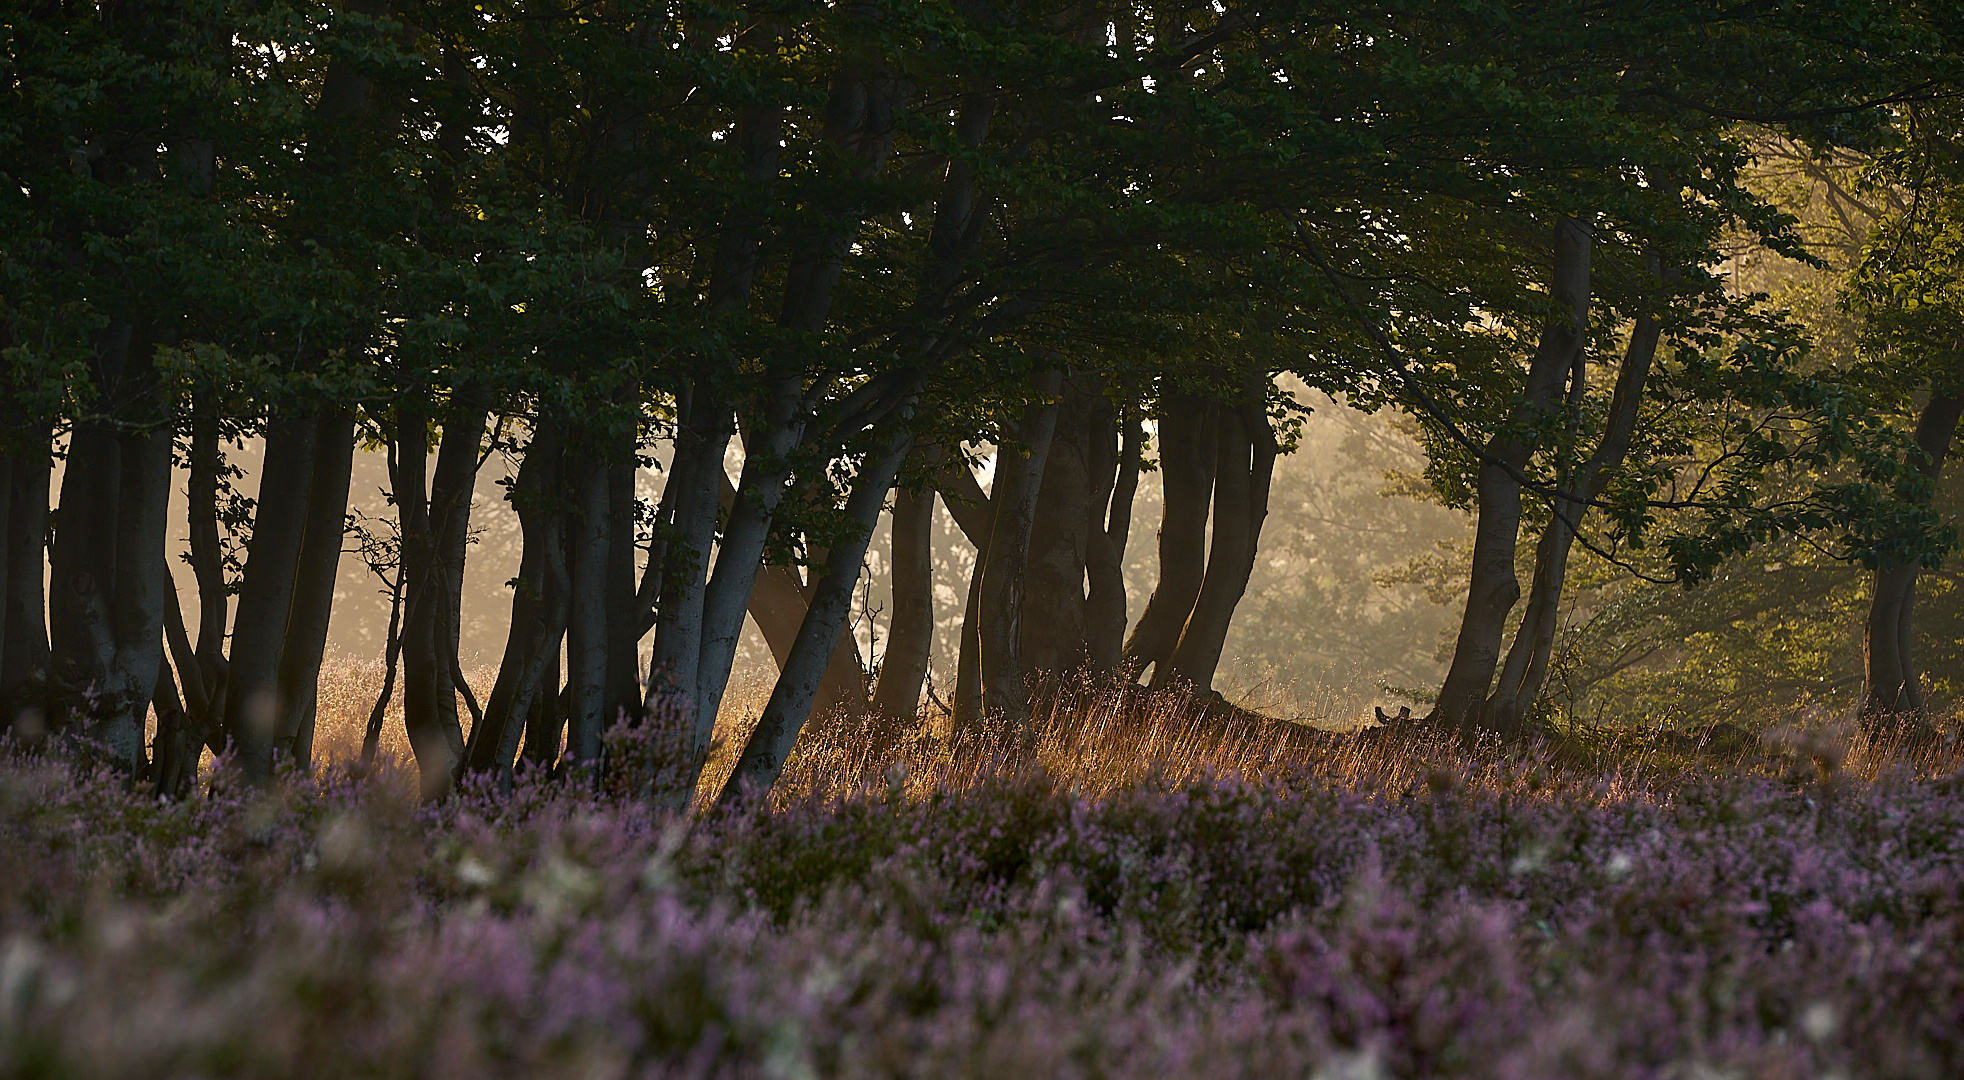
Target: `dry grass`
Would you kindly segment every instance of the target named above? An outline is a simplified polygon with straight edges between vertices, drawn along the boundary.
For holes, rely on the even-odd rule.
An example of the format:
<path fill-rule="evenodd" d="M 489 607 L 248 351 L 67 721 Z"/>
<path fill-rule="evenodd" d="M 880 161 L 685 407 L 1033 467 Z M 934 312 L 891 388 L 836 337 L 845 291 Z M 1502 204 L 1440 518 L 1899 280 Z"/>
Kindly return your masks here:
<path fill-rule="evenodd" d="M 315 742 L 315 753 L 318 761 L 351 760 L 359 755 L 368 720 L 384 680 L 385 666 L 381 657 L 362 658 L 348 653 L 326 657 L 319 676 Z M 404 728 L 400 671 L 385 717 L 378 746 L 379 755 L 407 761 L 413 757 Z M 483 666 L 464 672 L 480 705 L 488 696 L 497 673 L 496 666 Z M 470 716 L 460 696 L 457 710 L 468 726 Z"/>
<path fill-rule="evenodd" d="M 833 718 L 809 725 L 797 743 L 776 793 L 783 800 L 837 797 L 868 786 L 902 786 L 910 797 L 971 785 L 985 771 L 1037 767 L 1086 796 L 1097 797 L 1152 773 L 1176 779 L 1227 773 L 1258 775 L 1288 767 L 1372 779 L 1379 783 L 1511 784 L 1523 771 L 1600 786 L 1605 797 L 1618 797 L 1697 769 L 1788 775 L 1872 776 L 1890 764 L 1905 764 L 1922 776 L 1957 772 L 1964 759 L 1954 719 L 1937 742 L 1913 747 L 1869 748 L 1847 719 L 1814 713 L 1741 727 L 1719 723 L 1692 734 L 1622 728 L 1569 730 L 1529 746 L 1485 747 L 1475 754 L 1418 725 L 1336 732 L 1228 705 L 1218 697 L 1122 690 L 1110 683 L 1058 682 L 1039 688 L 1034 720 L 1027 727 L 995 725 L 961 739 L 951 737 L 947 714 L 929 705 L 912 725 L 875 726 Z M 380 659 L 332 656 L 321 672 L 316 743 L 320 760 L 355 757 L 384 672 Z M 714 799 L 734 766 L 735 754 L 757 722 L 772 689 L 768 672 L 752 672 L 733 682 L 719 715 L 716 740 L 698 788 L 698 802 Z M 383 727 L 380 749 L 384 755 L 410 760 L 398 690 Z M 487 696 L 497 670 L 489 665 L 466 673 L 480 702 Z"/>

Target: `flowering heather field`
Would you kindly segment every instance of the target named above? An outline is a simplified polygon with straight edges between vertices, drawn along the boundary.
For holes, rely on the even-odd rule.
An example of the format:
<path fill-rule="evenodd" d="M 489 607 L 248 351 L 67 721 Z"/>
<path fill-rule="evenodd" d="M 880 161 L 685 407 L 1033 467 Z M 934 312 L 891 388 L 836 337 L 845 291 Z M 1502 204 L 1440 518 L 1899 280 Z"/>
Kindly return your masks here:
<path fill-rule="evenodd" d="M 1019 765 L 890 775 L 845 794 L 821 793 L 740 815 L 665 816 L 642 803 L 536 782 L 418 807 L 400 770 L 356 780 L 340 767 L 265 794 L 245 794 L 221 772 L 211 798 L 171 805 L 47 762 L 0 770 L 0 1076 L 15 1077 L 1327 1077 L 1964 1077 L 1964 790 L 1951 765 L 1865 769 L 1770 755 L 1717 771 L 1603 772 L 1547 753 L 1472 762 L 1419 745 L 1235 734 L 1246 774 L 1211 775 L 1162 716 L 1158 735 L 1071 728 L 1026 751 Z M 1161 756 L 1156 768 L 1117 748 L 1144 741 Z"/>

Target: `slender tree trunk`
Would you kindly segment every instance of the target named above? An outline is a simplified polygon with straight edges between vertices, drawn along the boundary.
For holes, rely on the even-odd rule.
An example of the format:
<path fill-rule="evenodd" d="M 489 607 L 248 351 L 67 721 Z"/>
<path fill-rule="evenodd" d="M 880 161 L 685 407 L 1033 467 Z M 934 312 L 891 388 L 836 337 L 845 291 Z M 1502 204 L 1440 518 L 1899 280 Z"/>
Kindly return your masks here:
<path fill-rule="evenodd" d="M 1618 376 L 1602 441 L 1588 460 L 1566 473 L 1562 487 L 1576 500 L 1557 505 L 1538 545 L 1528 606 L 1502 669 L 1497 689 L 1484 706 L 1483 726 L 1508 736 L 1517 733 L 1525 723 L 1529 709 L 1540 696 L 1552 657 L 1569 554 L 1590 502 L 1602 496 L 1626 459 L 1661 334 L 1657 317 L 1646 312 L 1637 318 Z M 1569 393 L 1571 424 L 1579 424 L 1587 371 L 1578 353 Z"/>
<path fill-rule="evenodd" d="M 1159 426 L 1160 466 L 1164 498 L 1158 541 L 1160 564 L 1157 584 L 1123 649 L 1124 673 L 1134 681 L 1150 665 L 1155 686 L 1166 681 L 1175 647 L 1204 582 L 1208 504 L 1215 480 L 1217 446 L 1215 403 L 1198 397 L 1176 396 L 1164 401 Z"/>
<path fill-rule="evenodd" d="M 1021 651 L 1025 580 L 1034 516 L 1057 419 L 1061 374 L 1053 370 L 1039 375 L 1033 388 L 1045 400 L 1029 404 L 1017 429 L 1016 442 L 999 447 L 992 494 L 992 528 L 987 559 L 981 568 L 979 651 L 984 709 L 990 717 L 1000 716 L 1014 725 L 1029 721 L 1030 710 Z"/>
<path fill-rule="evenodd" d="M 893 570 L 893 609 L 886 646 L 872 702 L 873 714 L 890 721 L 911 721 L 917 714 L 931 654 L 934 634 L 932 543 L 934 496 L 932 491 L 915 492 L 903 490 L 897 493 L 892 518 Z"/>
<path fill-rule="evenodd" d="M 532 688 L 533 696 L 524 702 L 525 732 L 520 758 L 537 769 L 553 768 L 560 757 L 567 716 L 561 705 L 562 696 L 560 686 L 562 634 L 553 638 L 550 649 L 541 656 L 542 668 L 539 678 Z M 570 576 L 563 586 L 570 596 Z"/>
<path fill-rule="evenodd" d="M 608 581 L 608 469 L 586 452 L 572 456 L 569 483 L 578 503 L 570 522 L 572 591 L 567 626 L 567 675 L 570 709 L 567 757 L 584 767 L 598 765 L 601 732 L 608 718 L 604 716 L 608 651 L 608 604 L 605 592 Z"/>
<path fill-rule="evenodd" d="M 951 726 L 955 733 L 978 731 L 985 717 L 980 665 L 981 586 L 993 524 L 993 504 L 964 462 L 954 461 L 945 466 L 936 478 L 945 493 L 944 502 L 957 526 L 976 551 L 964 600 L 963 616 L 960 628 L 956 676 L 951 699 Z"/>
<path fill-rule="evenodd" d="M 913 440 L 902 417 L 883 451 L 866 462 L 846 503 L 846 517 L 855 530 L 831 550 L 825 564 L 825 574 L 815 582 L 806 617 L 765 709 L 718 801 L 726 806 L 742 799 L 748 789 L 766 793 L 777 779 L 815 700 L 818 686 L 850 611 L 852 596 L 875 523 Z"/>
<path fill-rule="evenodd" d="M 313 473 L 309 481 L 305 527 L 296 574 L 293 599 L 281 648 L 277 695 L 282 713 L 277 740 L 300 769 L 311 768 L 319 673 L 327 641 L 337 575 L 345 532 L 354 443 L 354 413 L 349 407 L 326 406 L 315 417 Z"/>
<path fill-rule="evenodd" d="M 399 407 L 395 493 L 401 521 L 405 605 L 401 650 L 406 730 L 420 770 L 424 797 L 435 797 L 447 789 L 464 747 L 453 682 L 456 598 L 448 577 L 453 549 L 467 525 L 469 486 L 458 475 L 462 447 L 466 444 L 473 472 L 484 414 L 472 409 L 446 423 L 438 464 L 439 481 L 432 490 L 426 486 L 428 455 L 423 414 L 414 406 Z M 460 533 L 454 541 L 447 531 Z"/>
<path fill-rule="evenodd" d="M 701 645 L 693 696 L 697 709 L 695 746 L 706 751 L 727 685 L 741 631 L 775 515 L 790 474 L 790 457 L 804 440 L 804 390 L 801 376 L 779 376 L 771 391 L 762 434 L 749 443 L 740 480 L 703 602 Z"/>
<path fill-rule="evenodd" d="M 607 566 L 603 589 L 607 610 L 607 655 L 603 715 L 608 723 L 623 715 L 639 716 L 643 701 L 638 659 L 639 630 L 635 574 L 636 476 L 635 456 L 638 450 L 630 433 L 627 446 L 615 448 L 627 457 L 607 465 L 607 491 L 608 513 L 606 524 Z"/>
<path fill-rule="evenodd" d="M 1508 615 L 1521 597 L 1514 564 L 1521 517 L 1521 487 L 1514 474 L 1526 470 L 1536 444 L 1518 435 L 1502 434 L 1491 439 L 1475 485 L 1478 513 L 1468 597 L 1451 665 L 1430 718 L 1434 724 L 1456 729 L 1463 740 L 1472 740 L 1493 682 Z M 1516 428 L 1538 426 L 1555 403 L 1565 376 L 1573 369 L 1576 353 L 1585 347 L 1590 289 L 1590 236 L 1580 222 L 1565 217 L 1556 225 L 1551 293 L 1566 313 L 1546 326 L 1527 373 L 1522 398 L 1511 419 Z"/>
<path fill-rule="evenodd" d="M 372 767 L 379 748 L 379 741 L 388 705 L 394 693 L 402 647 L 402 619 L 404 603 L 404 576 L 399 569 L 392 586 L 390 619 L 385 639 L 385 666 L 384 681 L 367 721 L 360 756 L 360 766 L 364 772 Z"/>
<path fill-rule="evenodd" d="M 1874 570 L 1872 600 L 1865 630 L 1864 647 L 1867 687 L 1860 713 L 1862 729 L 1871 739 L 1884 740 L 1922 726 L 1924 705 L 1913 655 L 1912 609 L 1918 568 L 1914 563 L 1889 563 Z M 1918 456 L 1915 467 L 1934 484 L 1940 476 L 1964 406 L 1964 395 L 1934 394 L 1920 413 L 1914 435 Z"/>
<path fill-rule="evenodd" d="M 1108 499 L 1097 500 L 1087 556 L 1086 648 L 1092 672 L 1113 675 L 1121 670 L 1127 615 L 1124 562 L 1141 458 L 1143 431 L 1136 417 L 1127 410 L 1120 420 L 1118 456 Z"/>
<path fill-rule="evenodd" d="M 185 799 L 191 792 L 204 747 L 204 740 L 195 720 L 182 705 L 170 663 L 159 664 L 158 678 L 151 705 L 157 722 L 151 773 L 152 791 L 158 796 L 174 799 Z"/>
<path fill-rule="evenodd" d="M 776 359 L 763 396 L 762 421 L 748 446 L 743 472 L 703 605 L 702 655 L 695 672 L 696 746 L 705 750 L 711 737 L 765 544 L 790 474 L 792 456 L 805 441 L 807 418 L 832 380 L 819 372 L 806 372 L 801 353 Z M 783 330 L 809 335 L 823 333 L 850 249 L 866 210 L 851 203 L 832 207 L 820 220 L 793 238 L 793 254 L 786 272 L 778 323 Z M 897 133 L 896 112 L 909 88 L 881 71 L 845 71 L 836 76 L 829 91 L 823 140 L 851 157 L 857 180 L 870 180 L 883 170 Z"/>
<path fill-rule="evenodd" d="M 216 751 L 224 749 L 224 720 L 231 671 L 224 652 L 229 615 L 229 590 L 225 577 L 219 520 L 219 487 L 225 463 L 219 437 L 219 424 L 213 392 L 194 394 L 191 449 L 187 485 L 187 519 L 191 564 L 197 584 L 199 620 L 195 651 L 199 690 L 195 697 L 202 700 L 202 718 Z M 188 687 L 193 680 L 181 663 L 179 675 Z"/>

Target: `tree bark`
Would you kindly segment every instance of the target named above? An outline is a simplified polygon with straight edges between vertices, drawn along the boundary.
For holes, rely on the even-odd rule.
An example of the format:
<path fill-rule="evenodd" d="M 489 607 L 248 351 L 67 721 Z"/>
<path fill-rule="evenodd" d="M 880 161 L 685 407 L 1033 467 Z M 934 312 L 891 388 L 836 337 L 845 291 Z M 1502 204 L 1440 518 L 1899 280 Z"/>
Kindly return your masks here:
<path fill-rule="evenodd" d="M 1121 671 L 1127 616 L 1127 598 L 1124 577 L 1124 560 L 1141 461 L 1143 430 L 1136 416 L 1127 409 L 1119 419 L 1118 456 L 1108 498 L 1096 500 L 1086 564 L 1087 586 L 1085 626 L 1086 650 L 1091 671 L 1104 676 Z"/>
<path fill-rule="evenodd" d="M 467 537 L 469 498 L 486 413 L 463 401 L 455 405 L 444 427 L 435 483 L 426 489 L 428 451 L 423 414 L 416 405 L 399 406 L 397 472 L 393 482 L 402 529 L 402 572 L 405 576 L 405 609 L 401 645 L 405 725 L 421 773 L 423 796 L 432 799 L 448 789 L 464 746 L 452 672 L 455 664 L 459 579 L 450 579 Z"/>
<path fill-rule="evenodd" d="M 1028 674 L 1055 676 L 1082 668 L 1088 662 L 1085 583 L 1087 560 L 1094 517 L 1092 506 L 1099 501 L 1094 461 L 1095 402 L 1090 395 L 1067 383 L 1059 401 L 1054 433 L 1045 460 L 1032 524 L 1025 573 L 1025 597 L 1019 654 Z"/>
<path fill-rule="evenodd" d="M 872 702 L 872 713 L 888 721 L 909 721 L 917 716 L 932 649 L 934 632 L 932 544 L 934 492 L 898 491 L 892 515 L 893 607 L 885 649 Z"/>
<path fill-rule="evenodd" d="M 294 597 L 296 574 L 308 522 L 308 487 L 314 472 L 316 426 L 313 414 L 297 415 L 290 412 L 274 416 L 268 423 L 265 438 L 266 449 L 248 557 L 242 578 L 230 657 L 231 684 L 226 725 L 236 743 L 241 770 L 249 782 L 263 784 L 271 780 L 281 713 L 278 691 L 281 648 Z"/>
<path fill-rule="evenodd" d="M 31 713 L 30 727 L 41 728 L 44 722 L 41 712 L 49 663 L 49 648 L 43 575 L 46 555 L 50 468 L 47 456 L 13 458 L 8 469 L 6 529 L 6 585 L 4 596 L 4 650 L 0 650 L 0 730 L 14 729 L 18 719 Z M 46 448 L 48 427 L 44 424 L 34 427 L 31 445 Z"/>
<path fill-rule="evenodd" d="M 614 446 L 614 453 L 625 458 L 607 462 L 606 578 L 603 589 L 607 609 L 605 690 L 602 709 L 607 724 L 622 716 L 639 716 L 643 700 L 639 668 L 638 648 L 640 636 L 635 575 L 636 479 L 638 446 L 631 428 L 624 446 Z"/>
<path fill-rule="evenodd" d="M 336 580 L 345 532 L 354 443 L 354 414 L 351 408 L 327 405 L 316 412 L 313 471 L 308 483 L 306 519 L 296 572 L 293 598 L 280 654 L 277 696 L 281 710 L 276 747 L 289 754 L 299 769 L 311 768 L 320 670 L 328 636 Z"/>
<path fill-rule="evenodd" d="M 1535 568 L 1526 611 L 1502 670 L 1498 686 L 1483 708 L 1483 727 L 1511 736 L 1520 730 L 1545 683 L 1557 630 L 1568 559 L 1577 532 L 1588 511 L 1587 503 L 1603 495 L 1627 456 L 1662 331 L 1657 317 L 1647 312 L 1638 315 L 1618 376 L 1602 441 L 1588 460 L 1572 470 L 1566 470 L 1561 487 L 1578 501 L 1558 502 L 1537 546 Z M 1579 425 L 1587 369 L 1579 352 L 1570 382 L 1570 424 Z"/>
<path fill-rule="evenodd" d="M 473 730 L 467 750 L 467 767 L 473 770 L 508 770 L 517 751 L 515 733 L 524 731 L 529 712 L 536 707 L 542 696 L 539 682 L 545 674 L 547 650 L 556 653 L 564 632 L 567 571 L 565 565 L 562 453 L 557 422 L 543 418 L 538 421 L 508 497 L 521 523 L 521 564 L 513 589 L 508 637 L 497 678 L 486 704 L 483 731 Z"/>
<path fill-rule="evenodd" d="M 1153 684 L 1162 684 L 1169 675 L 1172 656 L 1204 582 L 1208 503 L 1214 486 L 1218 446 L 1216 405 L 1203 398 L 1179 395 L 1164 400 L 1159 427 L 1160 463 L 1164 502 L 1158 540 L 1160 564 L 1157 583 L 1123 650 L 1123 673 L 1133 681 L 1151 666 Z"/>
<path fill-rule="evenodd" d="M 697 710 L 695 746 L 705 750 L 711 737 L 765 544 L 790 475 L 792 455 L 804 444 L 809 417 L 832 379 L 823 372 L 807 371 L 802 353 L 775 357 L 763 397 L 761 422 L 747 445 L 743 472 L 703 605 L 702 656 L 696 671 L 694 698 Z M 850 248 L 864 218 L 865 208 L 848 199 L 792 238 L 793 254 L 786 272 L 778 323 L 782 330 L 815 336 L 825 329 Z M 840 72 L 829 89 L 822 140 L 849 158 L 854 180 L 866 181 L 882 173 L 897 134 L 896 112 L 908 88 L 889 74 L 876 70 Z"/>
<path fill-rule="evenodd" d="M 750 791 L 767 792 L 777 779 L 814 702 L 823 671 L 829 663 L 850 610 L 852 597 L 874 525 L 913 440 L 902 416 L 879 454 L 867 460 L 844 509 L 854 531 L 828 553 L 824 574 L 814 584 L 806 616 L 765 709 L 718 800 L 722 806 L 737 803 Z"/>
<path fill-rule="evenodd" d="M 109 418 L 78 423 L 72 433 L 61 495 L 61 513 L 49 564 L 54 590 L 49 598 L 50 657 L 47 720 L 52 730 L 66 731 L 72 718 L 82 720 L 83 736 L 120 768 L 134 775 L 143 765 L 142 731 L 162 658 L 162 628 L 168 575 L 161 555 L 167 530 L 171 438 L 157 408 L 161 387 L 151 362 L 156 341 L 142 329 L 127 322 L 111 324 L 98 333 L 94 359 L 95 410 Z"/>
<path fill-rule="evenodd" d="M 978 642 L 984 713 L 1016 725 L 1029 721 L 1030 709 L 1021 651 L 1025 580 L 1034 515 L 1056 426 L 1061 375 L 1053 369 L 1037 376 L 1033 388 L 1042 399 L 1027 405 L 1013 441 L 999 447 L 991 499 L 992 523 L 988 555 L 981 567 Z"/>
<path fill-rule="evenodd" d="M 1537 445 L 1523 436 L 1507 433 L 1491 438 L 1476 481 L 1477 521 L 1468 596 L 1452 662 L 1429 721 L 1456 730 L 1463 741 L 1473 740 L 1492 686 L 1508 615 L 1521 597 L 1514 564 L 1521 516 L 1521 487 L 1514 475 L 1524 471 Z M 1555 403 L 1565 376 L 1574 368 L 1576 354 L 1585 347 L 1590 286 L 1590 236 L 1582 224 L 1564 216 L 1555 227 L 1551 296 L 1565 311 L 1546 326 L 1528 370 L 1521 398 L 1510 419 L 1515 428 L 1537 427 Z"/>
<path fill-rule="evenodd" d="M 1913 642 L 1912 610 L 1918 567 L 1913 563 L 1886 563 L 1872 572 L 1873 593 L 1864 636 L 1866 691 L 1859 713 L 1863 732 L 1876 741 L 1911 733 L 1922 725 L 1924 706 L 1912 650 Z M 1964 395 L 1934 394 L 1920 413 L 1913 438 L 1917 448 L 1916 468 L 1934 484 L 1940 476 L 1964 408 Z"/>
<path fill-rule="evenodd" d="M 1203 582 L 1169 662 L 1165 666 L 1169 679 L 1154 678 L 1154 685 L 1177 681 L 1202 689 L 1211 687 L 1234 611 L 1244 593 L 1255 562 L 1261 527 L 1266 515 L 1276 444 L 1258 391 L 1233 407 L 1221 406 L 1215 419 L 1217 445 L 1212 535 Z"/>
<path fill-rule="evenodd" d="M 608 582 L 609 480 L 607 467 L 588 453 L 571 455 L 569 487 L 578 502 L 570 521 L 569 557 L 572 587 L 567 624 L 567 678 L 570 710 L 567 757 L 577 765 L 590 768 L 598 765 L 601 733 L 609 718 L 603 715 L 607 696 L 608 616 L 606 589 Z"/>

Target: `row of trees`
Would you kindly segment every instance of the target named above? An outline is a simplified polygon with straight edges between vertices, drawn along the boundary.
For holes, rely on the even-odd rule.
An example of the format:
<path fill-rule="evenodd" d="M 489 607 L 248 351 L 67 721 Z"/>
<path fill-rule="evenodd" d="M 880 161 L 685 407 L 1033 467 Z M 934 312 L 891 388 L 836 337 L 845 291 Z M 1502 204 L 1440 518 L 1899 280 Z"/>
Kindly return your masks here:
<path fill-rule="evenodd" d="M 1257 555 L 1271 472 L 1301 417 L 1275 378 L 1414 413 L 1428 436 L 1434 486 L 1479 515 L 1466 615 L 1432 719 L 1465 734 L 1522 729 L 1546 679 L 1572 544 L 1663 565 L 1686 582 L 1775 535 L 1823 536 L 1873 565 L 1892 598 L 1952 541 L 1924 504 L 1957 411 L 1944 382 L 1910 444 L 1877 402 L 1927 390 L 1956 367 L 1934 352 L 1885 387 L 1810 365 L 1793 325 L 1710 272 L 1728 235 L 1804 257 L 1791 223 L 1741 179 L 1754 151 L 1741 121 L 1785 125 L 1810 145 L 1889 152 L 1892 169 L 1930 169 L 1952 55 L 1944 13 L 1885 3 L 1813 7 L 1463 3 L 813 3 L 121 0 L 20 6 L 7 24 L 0 138 L 0 344 L 7 359 L 7 582 L 0 690 L 11 725 L 75 733 L 169 792 L 186 790 L 202 750 L 232 744 L 251 778 L 311 757 L 312 709 L 358 441 L 387 449 L 398 562 L 389 654 L 428 793 L 468 771 L 595 764 L 612 717 L 685 714 L 695 758 L 707 747 L 747 614 L 769 638 L 781 672 L 724 798 L 771 783 L 815 709 L 915 713 L 934 627 L 928 534 L 940 498 L 976 550 L 952 703 L 956 730 L 1028 720 L 1033 676 L 1082 670 L 1155 686 L 1207 687 Z M 473 481 L 496 461 L 524 533 L 507 643 L 492 692 L 476 702 L 457 658 Z M 844 629 L 873 527 L 890 505 L 895 539 L 891 644 L 870 687 Z M 1924 349 L 1947 325 L 1901 297 L 1926 259 L 1876 260 L 1866 281 L 1877 349 Z M 1121 580 L 1135 491 L 1149 469 L 1164 486 L 1159 582 L 1134 621 Z M 238 491 L 227 449 L 250 437 L 266 448 L 257 491 Z M 165 543 L 187 528 L 196 597 L 172 589 Z M 1878 676 L 1880 711 L 1914 709 L 1913 678 Z M 1939 249 L 1949 219 L 1922 213 L 1896 227 Z M 660 498 L 637 501 L 634 476 L 660 452 Z M 1524 607 L 1516 560 L 1522 532 L 1536 538 Z M 168 520 L 179 476 L 190 516 Z"/>

